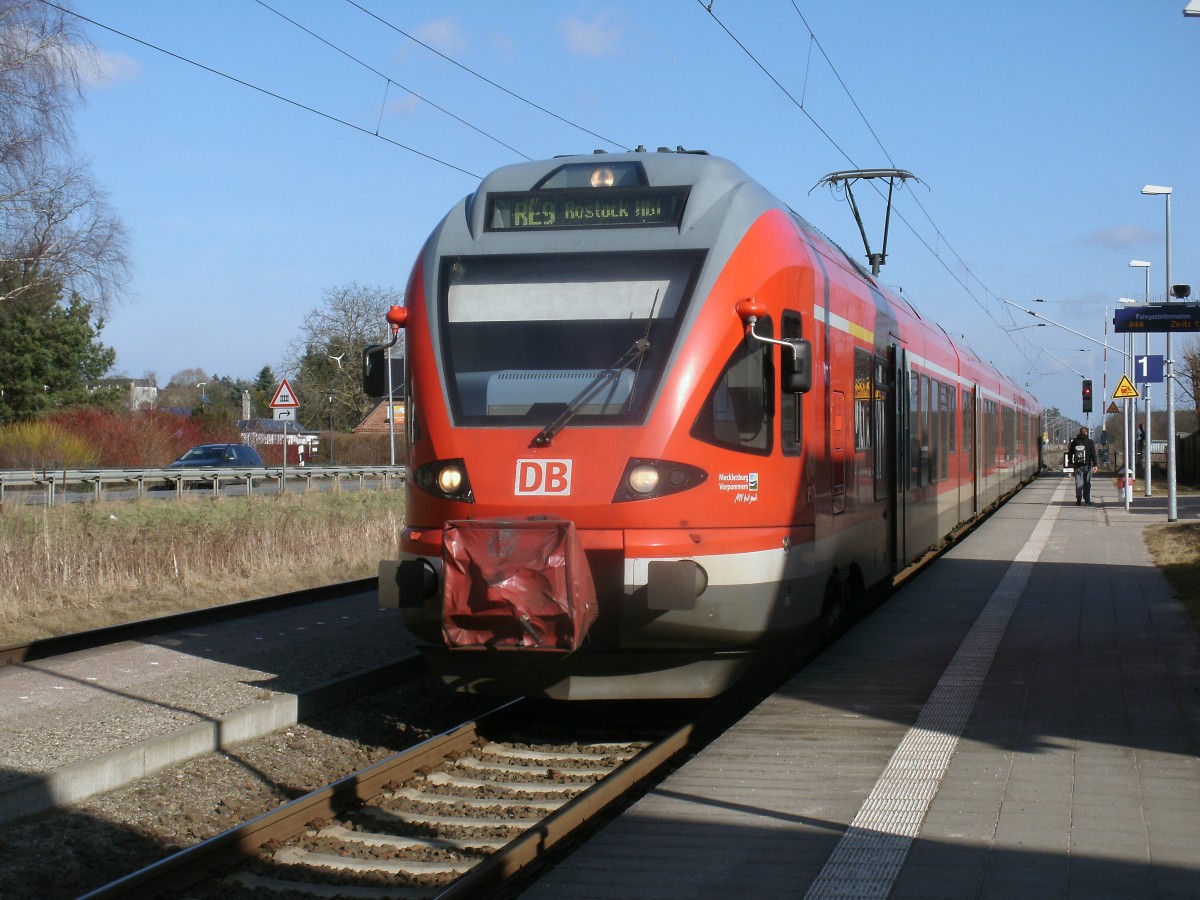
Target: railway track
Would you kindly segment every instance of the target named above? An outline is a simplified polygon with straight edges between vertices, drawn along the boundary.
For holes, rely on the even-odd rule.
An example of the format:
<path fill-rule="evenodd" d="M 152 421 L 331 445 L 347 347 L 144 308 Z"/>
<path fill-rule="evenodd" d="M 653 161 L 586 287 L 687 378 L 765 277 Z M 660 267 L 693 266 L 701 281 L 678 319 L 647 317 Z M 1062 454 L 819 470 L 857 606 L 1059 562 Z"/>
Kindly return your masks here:
<path fill-rule="evenodd" d="M 496 892 L 530 866 L 542 860 L 624 798 L 639 791 L 671 758 L 717 733 L 761 693 L 760 685 L 753 694 L 739 690 L 717 701 L 664 704 L 562 705 L 515 701 L 266 814 L 88 894 L 89 898 L 143 896 L 187 890 L 189 896 L 230 898 L 267 896 L 466 897 Z"/>

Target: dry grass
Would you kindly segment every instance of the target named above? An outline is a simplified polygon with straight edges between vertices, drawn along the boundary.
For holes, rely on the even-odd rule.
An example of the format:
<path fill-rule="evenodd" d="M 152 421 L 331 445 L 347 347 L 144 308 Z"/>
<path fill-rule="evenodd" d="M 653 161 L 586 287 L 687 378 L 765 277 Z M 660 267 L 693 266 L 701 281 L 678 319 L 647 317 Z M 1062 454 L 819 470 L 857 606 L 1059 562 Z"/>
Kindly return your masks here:
<path fill-rule="evenodd" d="M 403 494 L 383 490 L 259 497 L 62 505 L 51 508 L 12 507 L 0 510 L 0 645 L 372 575 L 379 560 L 396 554 L 403 517 Z"/>
<path fill-rule="evenodd" d="M 1161 568 L 1187 609 L 1193 629 L 1200 632 L 1200 523 L 1177 523 L 1148 525 L 1143 531 L 1143 539 L 1156 564 Z"/>

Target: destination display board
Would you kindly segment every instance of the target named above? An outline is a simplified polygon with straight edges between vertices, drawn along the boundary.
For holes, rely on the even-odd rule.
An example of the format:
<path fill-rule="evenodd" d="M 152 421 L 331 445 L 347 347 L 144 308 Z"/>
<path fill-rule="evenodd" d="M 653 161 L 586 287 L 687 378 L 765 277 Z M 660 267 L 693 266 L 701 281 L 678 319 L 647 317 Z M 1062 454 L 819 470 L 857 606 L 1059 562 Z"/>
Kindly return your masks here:
<path fill-rule="evenodd" d="M 1200 331 L 1200 303 L 1178 303 L 1154 306 L 1146 306 L 1116 309 L 1114 317 L 1114 329 L 1116 333 L 1134 333 L 1189 332 Z"/>
<path fill-rule="evenodd" d="M 579 228 L 644 227 L 678 226 L 685 206 L 689 187 L 586 190 L 554 190 L 488 194 L 485 228 L 489 231 L 528 231 Z"/>

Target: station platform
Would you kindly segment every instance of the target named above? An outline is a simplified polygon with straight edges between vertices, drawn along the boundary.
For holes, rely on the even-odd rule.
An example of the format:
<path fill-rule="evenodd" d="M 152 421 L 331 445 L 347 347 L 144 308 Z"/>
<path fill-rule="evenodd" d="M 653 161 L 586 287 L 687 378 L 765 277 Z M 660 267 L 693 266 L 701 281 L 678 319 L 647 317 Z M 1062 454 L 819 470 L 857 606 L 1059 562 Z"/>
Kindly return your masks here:
<path fill-rule="evenodd" d="M 396 654 L 412 649 L 400 632 L 397 611 L 380 609 L 373 591 L 126 642 L 0 668 L 0 825 L 88 799 L 161 769 L 281 729 L 363 693 L 393 684 L 408 664 Z M 397 640 L 379 640 L 380 633 L 397 635 Z"/>
<path fill-rule="evenodd" d="M 1143 546 L 1142 527 L 1165 520 L 1166 499 L 1135 497 L 1128 513 L 1112 479 L 1096 478 L 1092 506 L 1075 506 L 1072 478 L 1054 472 L 1033 482 L 927 571 L 907 585 L 732 728 L 521 894 L 523 898 L 734 897 L 1200 897 L 1200 656 L 1184 610 Z M 1179 497 L 1179 521 L 1200 519 L 1200 497 Z"/>

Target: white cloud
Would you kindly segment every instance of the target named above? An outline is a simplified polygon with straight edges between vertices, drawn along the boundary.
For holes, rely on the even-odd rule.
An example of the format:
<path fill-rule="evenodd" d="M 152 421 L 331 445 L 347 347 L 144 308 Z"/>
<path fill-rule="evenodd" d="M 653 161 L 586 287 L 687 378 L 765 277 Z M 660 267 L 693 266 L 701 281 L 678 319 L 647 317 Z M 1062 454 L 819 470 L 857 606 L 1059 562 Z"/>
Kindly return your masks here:
<path fill-rule="evenodd" d="M 451 56 L 465 51 L 467 47 L 467 42 L 454 19 L 448 17 L 429 21 L 415 29 L 413 33 L 418 39 L 444 53 Z"/>
<path fill-rule="evenodd" d="M 405 91 L 402 95 L 389 101 L 386 106 L 387 113 L 404 116 L 411 114 L 420 106 L 421 102 L 415 95 L 409 92 Z"/>
<path fill-rule="evenodd" d="M 1089 233 L 1082 237 L 1082 243 L 1114 250 L 1134 249 L 1161 241 L 1161 234 L 1137 225 L 1127 224 L 1111 228 L 1102 228 Z"/>
<path fill-rule="evenodd" d="M 134 59 L 119 53 L 96 52 L 88 55 L 80 60 L 80 73 L 87 89 L 103 90 L 120 83 L 133 81 L 140 77 L 141 72 L 140 67 Z"/>
<path fill-rule="evenodd" d="M 568 49 L 575 54 L 592 57 L 599 57 L 616 53 L 621 35 L 618 28 L 605 26 L 606 14 L 601 14 L 589 23 L 577 18 L 569 18 L 562 21 L 561 27 L 566 38 Z"/>

